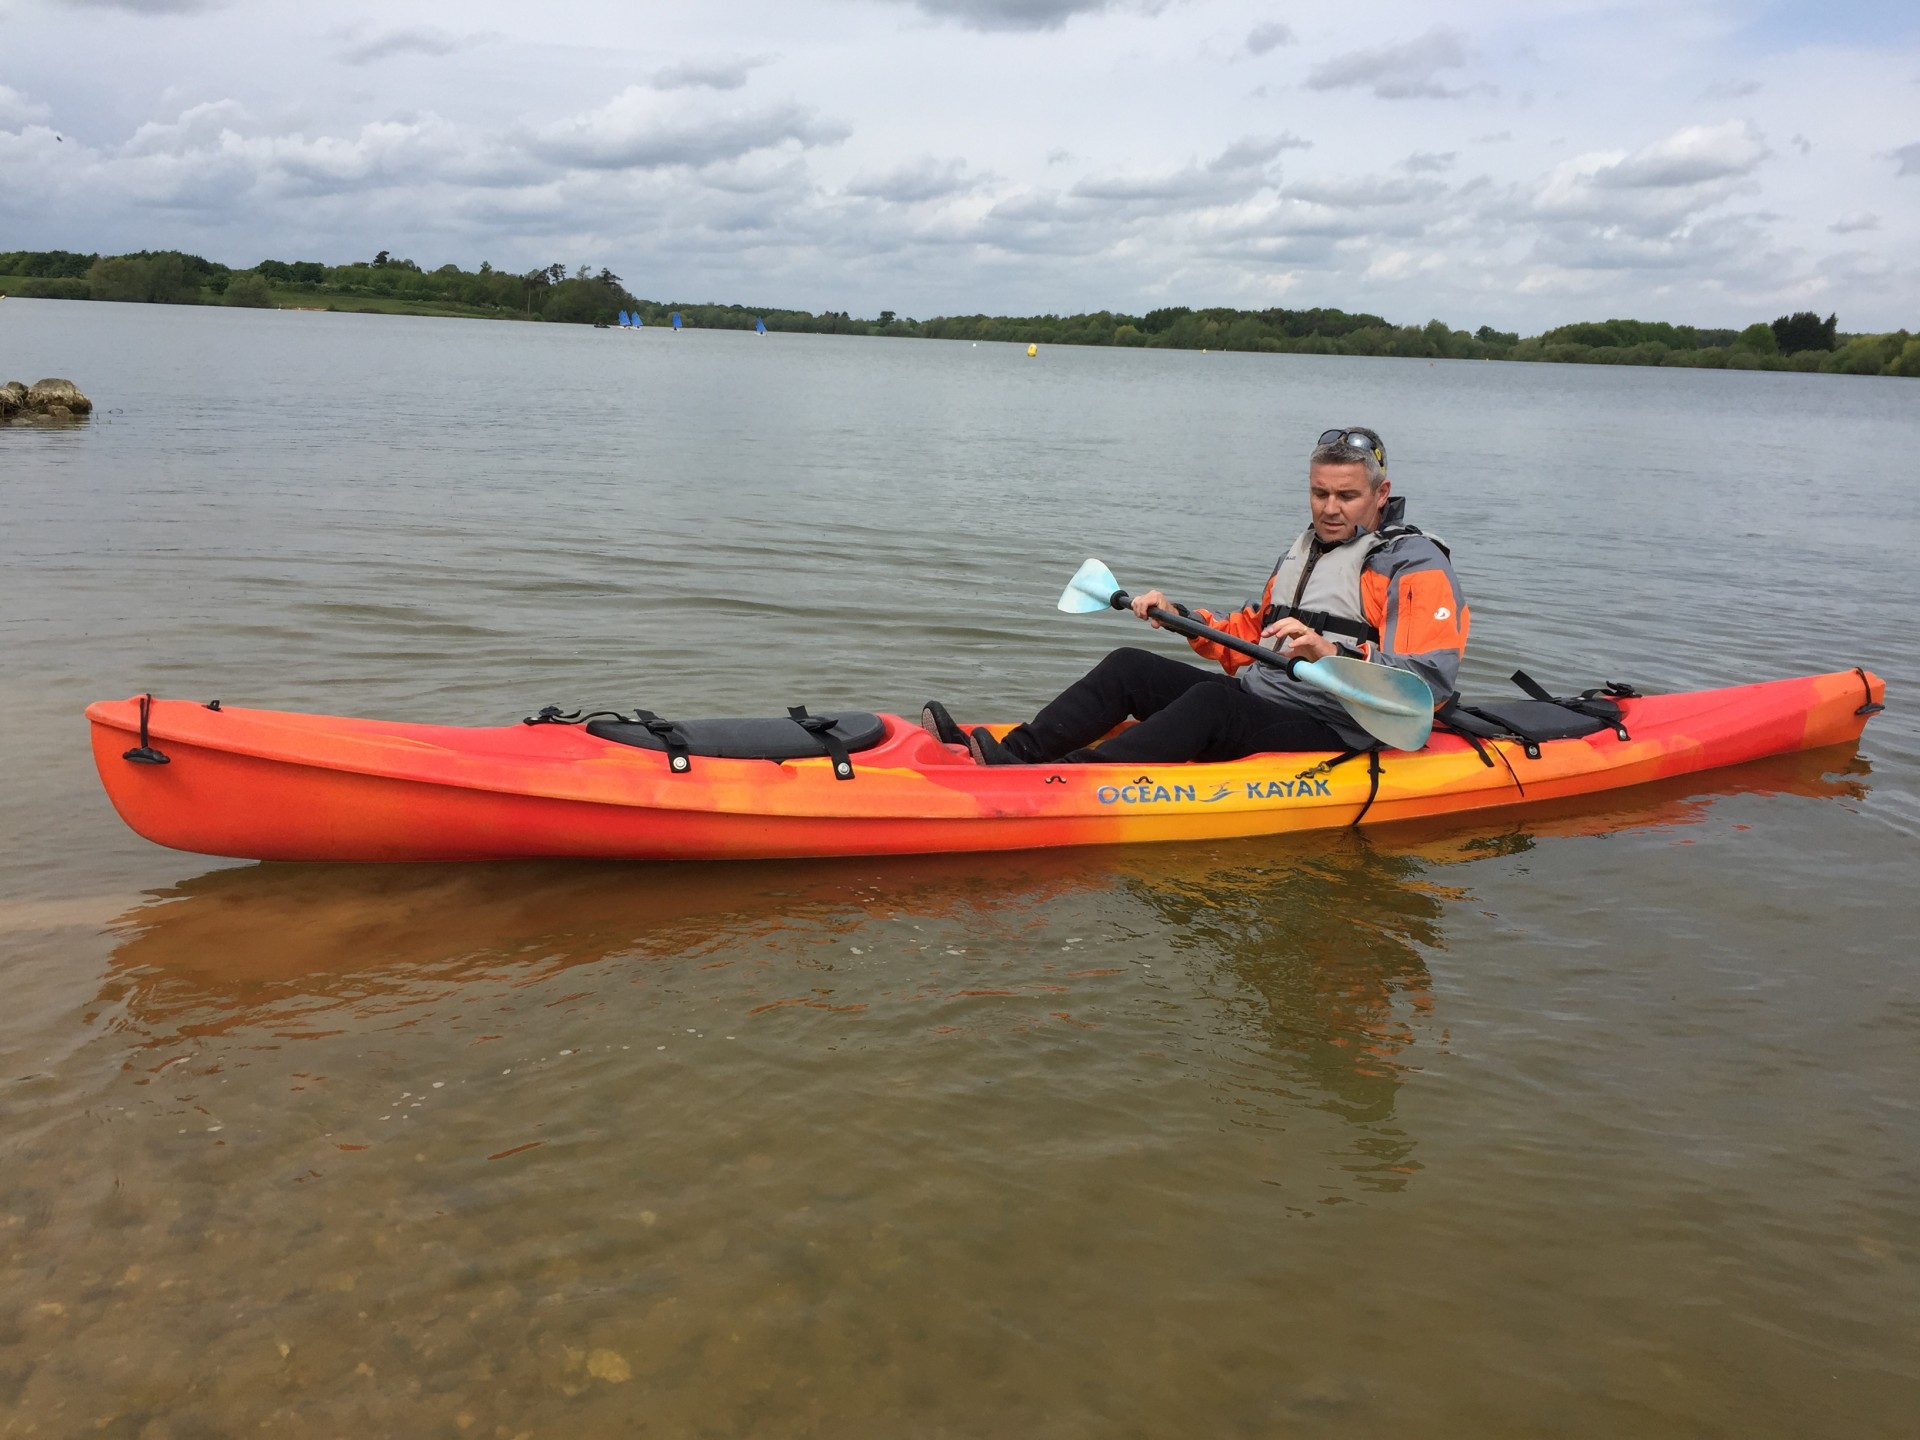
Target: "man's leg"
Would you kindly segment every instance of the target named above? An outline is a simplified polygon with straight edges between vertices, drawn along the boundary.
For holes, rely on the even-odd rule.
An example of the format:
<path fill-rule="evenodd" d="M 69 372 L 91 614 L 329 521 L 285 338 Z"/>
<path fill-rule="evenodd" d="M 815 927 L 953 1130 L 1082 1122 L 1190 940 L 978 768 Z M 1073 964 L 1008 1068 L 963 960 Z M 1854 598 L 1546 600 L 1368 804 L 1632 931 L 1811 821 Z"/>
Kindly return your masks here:
<path fill-rule="evenodd" d="M 1336 731 L 1315 716 L 1249 694 L 1240 684 L 1224 676 L 1210 677 L 1227 683 L 1193 686 L 1153 715 L 1094 748 L 1076 750 L 1065 757 L 1074 763 L 1164 763 L 1188 761 L 1223 761 L 1269 751 L 1342 751 L 1348 748 Z"/>
<path fill-rule="evenodd" d="M 1093 743 L 1127 718 L 1145 719 L 1158 714 L 1195 686 L 1241 687 L 1229 677 L 1146 650 L 1125 647 L 1110 653 L 1095 667 L 1039 712 L 1035 719 L 1010 731 L 1001 743 L 1020 760 L 1032 764 L 1053 761 Z"/>

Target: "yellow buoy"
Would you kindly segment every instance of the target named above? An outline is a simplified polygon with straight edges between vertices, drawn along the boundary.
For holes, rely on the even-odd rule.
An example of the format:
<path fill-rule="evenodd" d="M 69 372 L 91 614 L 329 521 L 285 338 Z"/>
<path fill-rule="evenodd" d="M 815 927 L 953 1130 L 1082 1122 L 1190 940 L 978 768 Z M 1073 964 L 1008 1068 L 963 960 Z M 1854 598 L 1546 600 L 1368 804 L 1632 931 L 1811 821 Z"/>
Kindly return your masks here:
<path fill-rule="evenodd" d="M 1030 343 L 1027 348 L 1026 354 L 1030 357 L 1035 357 L 1037 354 L 1037 344 Z"/>

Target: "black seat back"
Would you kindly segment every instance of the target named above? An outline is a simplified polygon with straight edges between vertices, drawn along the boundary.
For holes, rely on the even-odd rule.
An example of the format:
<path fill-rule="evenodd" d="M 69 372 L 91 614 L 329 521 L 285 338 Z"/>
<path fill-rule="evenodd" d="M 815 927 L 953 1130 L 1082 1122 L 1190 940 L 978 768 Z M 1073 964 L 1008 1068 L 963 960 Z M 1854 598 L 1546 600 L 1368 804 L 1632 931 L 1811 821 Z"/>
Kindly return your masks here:
<path fill-rule="evenodd" d="M 789 717 L 674 720 L 672 730 L 684 743 L 686 754 L 701 757 L 782 761 L 830 755 L 831 748 L 818 732 Z M 829 732 L 847 754 L 875 748 L 885 737 L 885 724 L 878 715 L 864 712 L 830 712 L 814 719 L 832 721 Z M 665 737 L 643 723 L 596 718 L 586 723 L 587 734 L 618 743 L 656 751 L 670 750 Z"/>

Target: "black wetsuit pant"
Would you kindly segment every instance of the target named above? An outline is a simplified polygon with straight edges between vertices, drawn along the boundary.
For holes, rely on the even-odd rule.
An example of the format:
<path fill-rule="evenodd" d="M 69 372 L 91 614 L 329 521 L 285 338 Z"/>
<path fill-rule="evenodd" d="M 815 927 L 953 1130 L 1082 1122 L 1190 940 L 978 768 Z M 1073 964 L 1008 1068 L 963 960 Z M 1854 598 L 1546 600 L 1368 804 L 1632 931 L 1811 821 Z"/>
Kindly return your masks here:
<path fill-rule="evenodd" d="M 1224 761 L 1266 751 L 1347 750 L 1347 742 L 1323 720 L 1251 694 L 1236 679 L 1139 648 L 1114 650 L 1027 723 L 1017 727 L 1004 738 L 1006 747 L 1027 763 Z M 1129 717 L 1141 721 L 1096 747 L 1093 743 Z"/>

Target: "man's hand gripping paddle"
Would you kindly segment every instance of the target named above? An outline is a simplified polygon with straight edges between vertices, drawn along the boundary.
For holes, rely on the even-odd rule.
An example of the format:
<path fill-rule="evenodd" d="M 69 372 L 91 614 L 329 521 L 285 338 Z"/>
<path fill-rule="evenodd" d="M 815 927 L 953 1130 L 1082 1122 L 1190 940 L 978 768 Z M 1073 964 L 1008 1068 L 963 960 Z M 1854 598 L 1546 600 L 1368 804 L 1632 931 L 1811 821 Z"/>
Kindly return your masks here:
<path fill-rule="evenodd" d="M 1284 669 L 1292 679 L 1332 694 L 1360 727 L 1392 748 L 1410 751 L 1424 747 L 1432 728 L 1434 704 L 1431 690 L 1418 676 L 1403 670 L 1339 655 L 1311 661 L 1288 657 L 1169 610 L 1153 608 L 1147 614 L 1165 628 L 1190 637 L 1207 639 L 1256 661 Z M 1069 582 L 1056 607 L 1069 614 L 1129 609 L 1132 601 L 1107 566 L 1096 559 L 1087 559 Z"/>

